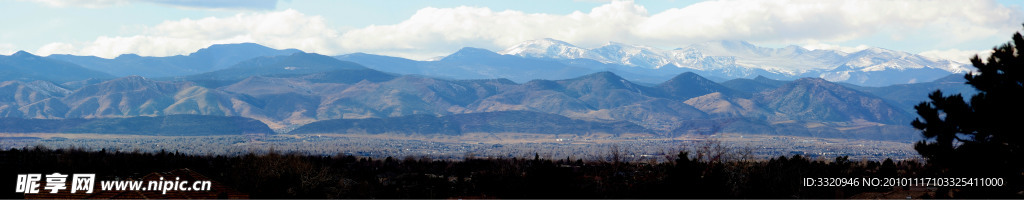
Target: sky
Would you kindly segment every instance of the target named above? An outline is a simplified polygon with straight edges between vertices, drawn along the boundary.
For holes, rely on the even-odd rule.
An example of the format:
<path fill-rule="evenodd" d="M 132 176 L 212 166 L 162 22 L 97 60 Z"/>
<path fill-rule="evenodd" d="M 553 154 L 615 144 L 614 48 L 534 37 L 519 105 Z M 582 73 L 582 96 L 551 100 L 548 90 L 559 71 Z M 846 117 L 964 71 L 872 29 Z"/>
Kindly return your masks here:
<path fill-rule="evenodd" d="M 8 55 L 20 50 L 43 56 L 53 54 L 91 55 L 110 58 L 123 54 L 136 54 L 146 56 L 167 56 L 187 54 L 214 44 L 252 42 L 279 49 L 293 48 L 328 55 L 337 55 L 358 52 L 403 57 L 422 60 L 450 54 L 463 47 L 475 47 L 499 51 L 527 40 L 553 38 L 585 48 L 595 48 L 610 42 L 616 42 L 668 49 L 684 47 L 690 44 L 718 40 L 741 40 L 765 47 L 801 46 L 811 49 L 835 49 L 849 52 L 872 47 L 877 47 L 964 62 L 972 55 L 985 52 L 1008 41 L 1013 33 L 1021 30 L 1024 22 L 1024 2 L 1015 0 L 834 0 L 716 0 L 712 1 L 682 0 L 645 1 L 559 0 L 486 1 L 448 0 L 364 1 L 358 0 L 0 0 L 0 54 Z"/>

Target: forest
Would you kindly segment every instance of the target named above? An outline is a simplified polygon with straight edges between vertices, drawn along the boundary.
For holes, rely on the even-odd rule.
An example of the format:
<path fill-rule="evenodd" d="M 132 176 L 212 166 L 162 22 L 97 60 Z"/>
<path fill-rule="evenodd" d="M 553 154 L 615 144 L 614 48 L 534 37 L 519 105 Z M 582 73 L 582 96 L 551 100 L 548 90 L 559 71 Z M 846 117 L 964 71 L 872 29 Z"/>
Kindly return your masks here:
<path fill-rule="evenodd" d="M 657 163 L 653 162 L 599 161 L 584 161 L 580 159 L 542 159 L 538 154 L 532 158 L 468 158 L 461 160 L 433 160 L 429 158 L 361 158 L 349 155 L 317 156 L 275 152 L 230 156 L 188 155 L 165 151 L 154 153 L 107 151 L 88 151 L 77 149 L 48 149 L 43 146 L 0 151 L 0 168 L 6 181 L 13 181 L 16 173 L 96 173 L 101 179 L 114 177 L 127 178 L 148 173 L 188 168 L 256 199 L 558 199 L 828 199 L 871 198 L 884 193 L 899 193 L 914 198 L 1019 198 L 1021 176 L 1004 176 L 1006 185 L 995 187 L 931 187 L 914 192 L 922 187 L 862 186 L 804 186 L 804 178 L 851 178 L 872 177 L 877 178 L 898 177 L 907 178 L 944 176 L 942 169 L 915 161 L 851 161 L 845 157 L 824 160 L 807 158 L 799 155 L 778 157 L 767 160 L 723 160 L 724 153 L 700 148 L 675 154 L 673 161 Z M 4 191 L 2 198 L 23 198 L 24 194 Z M 13 190 L 14 183 L 0 183 L 7 190 Z"/>

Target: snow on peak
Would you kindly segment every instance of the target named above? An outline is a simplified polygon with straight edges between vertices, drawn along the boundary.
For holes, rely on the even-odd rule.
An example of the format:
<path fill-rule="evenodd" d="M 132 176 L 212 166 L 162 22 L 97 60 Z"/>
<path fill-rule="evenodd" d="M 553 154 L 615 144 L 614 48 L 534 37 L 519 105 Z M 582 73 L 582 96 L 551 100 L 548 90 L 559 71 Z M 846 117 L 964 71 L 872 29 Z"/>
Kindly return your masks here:
<path fill-rule="evenodd" d="M 588 50 L 576 46 L 565 42 L 549 38 L 533 40 L 524 42 L 504 50 L 498 52 L 499 54 L 510 55 L 515 55 L 525 57 L 547 58 L 568 59 L 583 59 L 581 58 L 595 59 L 595 55 L 590 54 Z M 603 62 L 610 62 L 605 60 L 597 60 Z"/>
<path fill-rule="evenodd" d="M 654 69 L 669 65 L 681 68 L 687 68 L 699 70 L 726 72 L 723 74 L 748 73 L 756 69 L 786 75 L 795 76 L 813 72 L 821 72 L 822 76 L 840 80 L 849 77 L 838 71 L 850 71 L 861 72 L 882 71 L 891 69 L 900 70 L 924 68 L 940 69 L 953 73 L 966 72 L 964 64 L 950 61 L 933 59 L 914 54 L 874 47 L 870 47 L 851 53 L 827 49 L 810 49 L 793 45 L 780 48 L 760 47 L 745 41 L 712 41 L 692 44 L 684 47 L 671 50 L 664 50 L 652 47 L 614 42 L 609 42 L 598 48 L 584 49 L 562 41 L 548 38 L 528 41 L 499 52 L 501 54 L 538 58 L 569 59 L 591 59 L 599 62 Z M 730 75 L 738 77 L 744 77 L 752 75 Z M 831 71 L 830 75 L 824 74 Z"/>

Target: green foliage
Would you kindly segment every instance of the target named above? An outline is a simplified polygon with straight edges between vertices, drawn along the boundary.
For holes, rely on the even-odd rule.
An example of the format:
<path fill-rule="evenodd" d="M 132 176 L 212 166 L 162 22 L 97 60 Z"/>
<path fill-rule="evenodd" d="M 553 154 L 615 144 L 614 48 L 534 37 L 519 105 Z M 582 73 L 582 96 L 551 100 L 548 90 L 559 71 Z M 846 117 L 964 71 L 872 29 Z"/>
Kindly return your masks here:
<path fill-rule="evenodd" d="M 949 169 L 949 176 L 960 177 L 991 176 L 1021 179 L 1021 171 L 1024 167 L 1024 161 L 1020 161 L 1024 154 L 1024 137 L 1018 124 L 1024 123 L 1024 71 L 1024 39 L 1019 32 L 1013 35 L 1013 43 L 1008 43 L 994 49 L 993 55 L 983 62 L 977 55 L 970 60 L 978 71 L 964 75 L 968 84 L 979 91 L 971 97 L 968 103 L 961 94 L 946 96 L 940 91 L 936 91 L 929 95 L 931 102 L 922 102 L 915 107 L 920 118 L 913 120 L 912 125 L 921 131 L 926 140 L 919 141 L 914 148 L 931 163 Z M 1011 189 L 1006 192 L 1017 192 Z"/>
<path fill-rule="evenodd" d="M 313 156 L 274 152 L 228 156 L 183 155 L 176 152 L 147 153 L 112 151 L 85 151 L 78 149 L 53 149 L 35 148 L 0 150 L 0 165 L 18 165 L 0 167 L 0 175 L 12 177 L 16 174 L 46 172 L 75 173 L 96 173 L 100 179 L 123 178 L 187 168 L 210 178 L 215 182 L 247 194 L 254 199 L 698 199 L 730 198 L 735 199 L 827 199 L 856 197 L 860 192 L 891 192 L 893 187 L 803 187 L 803 179 L 821 177 L 839 178 L 892 176 L 897 177 L 929 177 L 927 169 L 912 161 L 887 162 L 880 166 L 878 162 L 863 162 L 811 160 L 800 156 L 780 157 L 765 161 L 731 162 L 689 157 L 691 153 L 681 152 L 675 162 L 654 163 L 582 161 L 569 158 L 557 160 L 545 159 L 536 155 L 528 159 L 504 158 L 468 159 L 460 161 L 445 161 L 407 157 L 402 160 L 390 157 L 383 159 L 361 158 L 347 155 Z M 0 198 L 20 198 L 24 195 L 9 191 L 0 192 Z M 13 190 L 14 183 L 0 183 L 0 189 Z"/>

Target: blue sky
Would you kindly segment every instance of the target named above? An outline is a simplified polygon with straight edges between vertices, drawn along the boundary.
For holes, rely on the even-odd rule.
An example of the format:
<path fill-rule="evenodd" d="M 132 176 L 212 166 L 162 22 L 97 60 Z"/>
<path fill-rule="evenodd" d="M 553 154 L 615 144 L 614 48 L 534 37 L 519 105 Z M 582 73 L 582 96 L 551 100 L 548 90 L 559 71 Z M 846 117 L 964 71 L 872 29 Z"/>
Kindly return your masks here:
<path fill-rule="evenodd" d="M 449 54 L 466 45 L 498 51 L 523 41 L 542 38 L 555 38 L 586 48 L 597 47 L 612 41 L 670 49 L 710 40 L 745 40 L 760 46 L 779 47 L 792 44 L 806 47 L 851 51 L 871 46 L 963 61 L 967 57 L 1006 42 L 1012 33 L 1021 29 L 1024 15 L 1021 1 L 908 0 L 904 1 L 870 0 L 844 1 L 797 0 L 631 1 L 566 0 L 562 1 L 476 1 L 454 0 L 432 1 L 266 0 L 0 0 L 0 54 L 6 55 L 22 49 L 39 55 L 60 54 L 93 55 L 109 58 L 128 53 L 152 56 L 187 54 L 212 44 L 254 42 L 275 48 L 293 48 L 330 55 L 361 52 L 421 59 Z"/>

